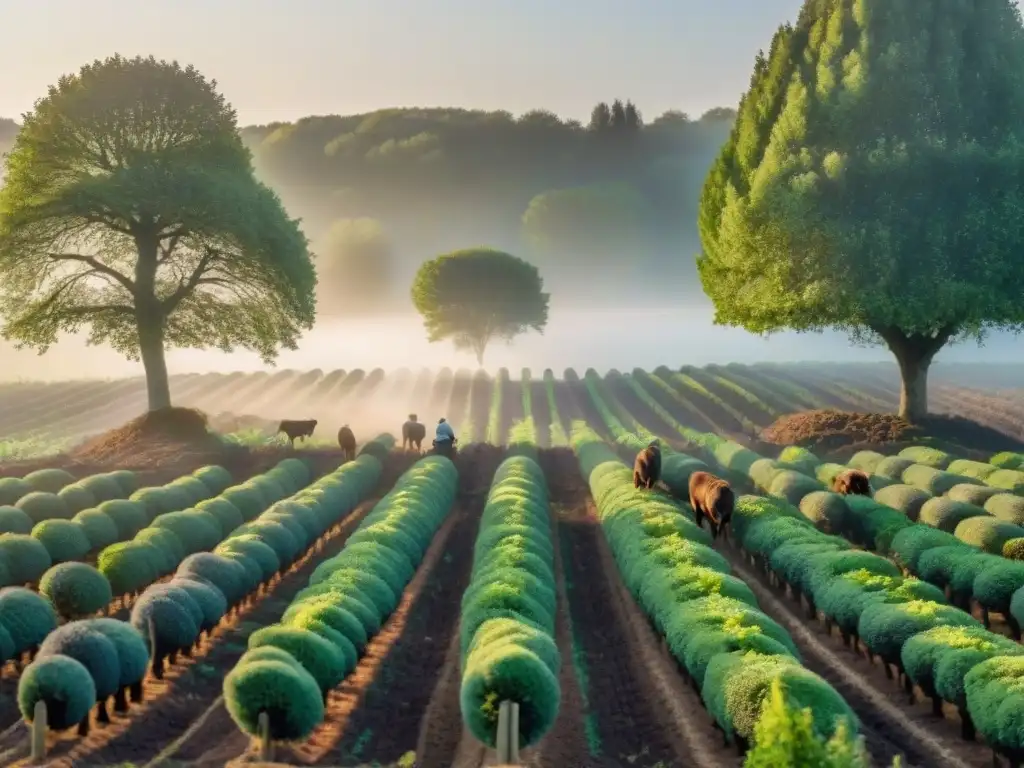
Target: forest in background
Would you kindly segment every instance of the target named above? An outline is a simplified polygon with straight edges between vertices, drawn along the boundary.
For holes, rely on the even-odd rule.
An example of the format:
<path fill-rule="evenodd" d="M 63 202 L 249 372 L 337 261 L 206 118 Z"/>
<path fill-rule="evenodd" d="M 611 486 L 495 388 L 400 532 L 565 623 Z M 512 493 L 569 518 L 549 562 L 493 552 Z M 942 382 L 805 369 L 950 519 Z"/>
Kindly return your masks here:
<path fill-rule="evenodd" d="M 704 297 L 694 267 L 700 244 L 696 225 L 699 196 L 706 174 L 732 127 L 735 111 L 721 107 L 695 119 L 674 110 L 646 122 L 634 104 L 617 100 L 597 105 L 587 125 L 540 109 L 515 117 L 510 112 L 441 108 L 396 108 L 349 116 L 310 116 L 293 122 L 244 127 L 240 133 L 253 154 L 258 176 L 277 191 L 291 215 L 300 219 L 319 259 L 322 318 L 411 310 L 407 290 L 418 265 L 439 253 L 475 245 L 487 245 L 515 253 L 538 265 L 555 304 L 584 306 L 601 299 L 622 306 L 672 304 Z M 0 118 L 0 153 L 10 148 L 19 127 L 12 120 Z"/>

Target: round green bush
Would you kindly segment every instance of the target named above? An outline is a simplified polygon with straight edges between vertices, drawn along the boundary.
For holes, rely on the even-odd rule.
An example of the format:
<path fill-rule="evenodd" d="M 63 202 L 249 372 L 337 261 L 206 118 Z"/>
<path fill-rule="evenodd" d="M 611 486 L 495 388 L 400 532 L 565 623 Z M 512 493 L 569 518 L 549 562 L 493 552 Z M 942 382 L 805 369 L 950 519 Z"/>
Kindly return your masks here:
<path fill-rule="evenodd" d="M 65 655 L 55 655 L 38 659 L 24 669 L 18 683 L 18 708 L 27 723 L 33 723 L 36 705 L 40 700 L 46 704 L 47 727 L 55 731 L 62 731 L 77 725 L 88 718 L 90 710 L 97 699 L 97 690 L 89 670 L 79 661 Z"/>
<path fill-rule="evenodd" d="M 919 577 L 941 588 L 945 588 L 952 580 L 954 569 L 959 561 L 970 556 L 978 554 L 976 550 L 965 544 L 957 544 L 931 548 L 923 552 L 918 559 L 917 573 Z"/>
<path fill-rule="evenodd" d="M 823 463 L 816 455 L 807 449 L 799 446 L 787 446 L 780 453 L 778 457 L 778 462 L 784 464 L 793 465 L 792 469 L 805 474 L 813 475 L 816 468 Z"/>
<path fill-rule="evenodd" d="M 130 620 L 131 624 L 151 649 L 155 646 L 156 656 L 161 657 L 188 648 L 193 645 L 199 634 L 199 627 L 186 607 L 166 594 L 147 592 L 138 598 L 133 605 Z M 152 637 L 150 633 L 151 626 L 153 632 Z"/>
<path fill-rule="evenodd" d="M 917 600 L 903 603 L 871 603 L 865 607 L 858 624 L 858 634 L 868 648 L 888 663 L 899 663 L 903 645 L 910 637 L 937 626 L 958 626 L 981 627 L 981 623 L 959 609 L 929 601 Z"/>
<path fill-rule="evenodd" d="M 209 495 L 218 495 L 231 486 L 233 479 L 230 472 L 221 466 L 213 465 L 208 465 L 193 472 L 192 476 L 201 482 L 209 491 Z"/>
<path fill-rule="evenodd" d="M 900 577 L 900 570 L 893 562 L 876 554 L 857 550 L 846 550 L 815 554 L 810 557 L 803 571 L 804 575 L 801 586 L 807 594 L 816 595 L 834 578 L 848 572 L 863 571 L 896 578 Z"/>
<path fill-rule="evenodd" d="M 39 592 L 51 602 L 59 615 L 68 620 L 88 616 L 97 612 L 109 605 L 113 598 L 109 582 L 96 568 L 85 563 L 77 562 L 66 562 L 57 565 L 47 571 L 40 580 Z"/>
<path fill-rule="evenodd" d="M 322 695 L 313 677 L 303 669 L 298 669 L 284 662 L 268 660 L 240 663 L 225 677 L 223 689 L 226 708 L 239 729 L 251 735 L 257 735 L 259 715 L 263 712 L 268 712 L 270 736 L 274 740 L 295 741 L 306 740 L 323 720 L 325 712 Z"/>
<path fill-rule="evenodd" d="M 952 564 L 951 577 L 948 585 L 953 603 L 966 608 L 973 597 L 973 588 L 976 577 L 987 569 L 1007 562 L 1002 557 L 989 554 L 970 548 L 973 553 L 968 556 L 960 557 Z"/>
<path fill-rule="evenodd" d="M 239 588 L 244 589 L 246 595 L 256 590 L 264 580 L 262 568 L 257 562 L 247 555 L 237 551 L 221 550 L 218 554 L 238 567 L 235 571 L 237 577 L 241 579 Z"/>
<path fill-rule="evenodd" d="M 1024 563 L 1004 560 L 1002 562 L 984 570 L 976 576 L 972 588 L 973 596 L 982 608 L 1004 614 L 1010 614 L 1011 601 L 1015 592 L 1024 585 Z"/>
<path fill-rule="evenodd" d="M 111 518 L 97 509 L 90 508 L 79 512 L 71 519 L 80 526 L 89 542 L 90 551 L 100 550 L 117 542 L 120 536 L 117 526 Z"/>
<path fill-rule="evenodd" d="M 827 491 L 813 491 L 802 498 L 799 503 L 799 508 L 802 514 L 813 523 L 816 528 L 826 533 L 839 534 L 848 529 L 849 510 L 841 495 Z"/>
<path fill-rule="evenodd" d="M 126 495 L 120 483 L 111 474 L 96 474 L 79 481 L 79 484 L 89 492 L 93 497 L 99 503 L 122 498 Z"/>
<path fill-rule="evenodd" d="M 933 497 L 929 493 L 913 486 L 904 484 L 894 484 L 882 489 L 874 494 L 875 501 L 904 513 L 912 521 L 917 521 L 922 505 Z"/>
<path fill-rule="evenodd" d="M 887 457 L 878 463 L 873 470 L 872 474 L 895 480 L 900 480 L 904 471 L 917 462 L 909 458 L 897 456 Z"/>
<path fill-rule="evenodd" d="M 38 658 L 62 655 L 75 659 L 87 669 L 95 684 L 97 700 L 101 701 L 114 694 L 120 686 L 120 663 L 116 647 L 105 635 L 89 627 L 86 622 L 76 621 L 61 626 L 49 634 L 39 647 Z"/>
<path fill-rule="evenodd" d="M 560 688 L 556 676 L 538 655 L 511 640 L 504 642 L 495 640 L 468 657 L 463 675 L 460 696 L 461 709 L 468 727 L 476 738 L 491 747 L 496 745 L 499 703 L 508 700 L 519 704 L 519 747 L 523 748 L 535 743 L 549 731 L 558 713 L 560 702 Z"/>
<path fill-rule="evenodd" d="M 128 500 L 142 507 L 144 511 L 144 526 L 161 514 L 177 511 L 187 506 L 187 501 L 181 506 L 177 506 L 177 495 L 161 487 L 146 487 L 135 491 L 129 496 Z"/>
<path fill-rule="evenodd" d="M 162 574 L 159 569 L 164 558 L 160 550 L 148 543 L 130 541 L 113 544 L 101 551 L 97 560 L 97 569 L 109 580 L 114 596 L 120 596 L 137 592 L 157 580 Z"/>
<path fill-rule="evenodd" d="M 226 555 L 230 553 L 236 553 L 251 559 L 260 567 L 260 582 L 268 580 L 282 568 L 280 559 L 272 548 L 254 534 L 244 534 L 236 536 L 232 536 L 224 541 L 213 551 L 217 554 Z"/>
<path fill-rule="evenodd" d="M 311 674 L 321 691 L 325 692 L 338 685 L 355 668 L 355 662 L 340 649 L 314 632 L 293 627 L 269 626 L 256 631 L 250 636 L 248 645 L 250 649 L 268 645 L 287 651 Z"/>
<path fill-rule="evenodd" d="M 330 627 L 343 636 L 351 643 L 358 653 L 362 653 L 369 641 L 369 637 L 363 624 L 353 613 L 339 606 L 324 602 L 318 603 L 295 603 L 287 610 L 280 623 L 302 629 L 311 629 L 312 625 L 320 623 Z"/>
<path fill-rule="evenodd" d="M 1024 466 L 1024 453 L 1014 452 L 1001 452 L 994 455 L 989 459 L 989 463 L 999 468 L 1010 469 L 1018 469 Z"/>
<path fill-rule="evenodd" d="M 73 515 L 62 499 L 54 493 L 35 491 L 21 498 L 15 506 L 23 511 L 36 523 L 52 519 L 70 519 Z"/>
<path fill-rule="evenodd" d="M 18 654 L 36 647 L 58 626 L 58 618 L 50 602 L 35 592 L 22 587 L 0 588 L 0 624 L 8 633 L 14 643 L 14 653 Z"/>
<path fill-rule="evenodd" d="M 365 596 L 370 602 L 380 618 L 388 617 L 397 606 L 399 598 L 383 579 L 372 573 L 344 566 L 331 572 L 323 586 L 327 587 L 330 591 L 343 592 L 350 590 Z M 306 589 L 314 588 L 321 585 L 314 582 L 311 577 L 310 583 L 311 587 Z"/>
<path fill-rule="evenodd" d="M 119 662 L 119 685 L 123 687 L 133 685 L 145 679 L 150 659 L 148 646 L 142 636 L 130 623 L 110 618 L 96 618 L 82 622 L 89 628 L 102 634 L 110 640 L 117 650 Z"/>
<path fill-rule="evenodd" d="M 950 533 L 954 532 L 959 524 L 970 518 L 987 515 L 983 509 L 966 503 L 953 501 L 947 497 L 937 497 L 927 501 L 921 508 L 919 518 L 920 522 Z"/>
<path fill-rule="evenodd" d="M 96 508 L 101 512 L 107 515 L 117 526 L 119 539 L 123 541 L 133 538 L 139 531 L 148 526 L 151 519 L 146 505 L 142 502 L 129 500 L 110 500 L 102 503 Z"/>
<path fill-rule="evenodd" d="M 69 512 L 73 515 L 83 510 L 95 507 L 98 501 L 85 485 L 80 482 L 73 483 L 63 488 L 57 495 L 62 501 Z"/>
<path fill-rule="evenodd" d="M 956 459 L 950 463 L 946 470 L 951 473 L 960 475 L 983 481 L 1000 468 L 987 463 L 964 459 Z"/>
<path fill-rule="evenodd" d="M 16 655 L 14 642 L 8 631 L 0 623 L 0 665 L 11 659 Z"/>
<path fill-rule="evenodd" d="M 162 528 L 170 531 L 176 535 L 183 545 L 186 555 L 211 550 L 221 542 L 222 534 L 219 524 L 211 514 L 196 510 L 182 510 L 184 511 L 162 514 L 153 520 L 152 527 Z"/>
<path fill-rule="evenodd" d="M 0 478 L 0 505 L 14 505 L 24 496 L 32 492 L 33 488 L 21 478 Z"/>
<path fill-rule="evenodd" d="M 0 562 L 4 563 L 10 580 L 14 585 L 22 585 L 36 582 L 53 564 L 52 558 L 43 543 L 31 535 L 15 534 L 1 534 L 0 539 Z"/>
<path fill-rule="evenodd" d="M 967 544 L 994 554 L 1001 554 L 1005 543 L 1011 539 L 1024 537 L 1024 528 L 1013 524 L 1004 522 L 987 515 L 966 519 L 955 528 L 955 536 Z"/>
<path fill-rule="evenodd" d="M 190 505 L 194 505 L 209 498 L 213 495 L 211 489 L 200 480 L 193 476 L 184 476 L 173 481 L 164 487 L 171 489 L 175 489 L 186 495 Z"/>
<path fill-rule="evenodd" d="M 887 556 L 891 551 L 891 545 L 895 536 L 900 530 L 914 525 L 905 514 L 879 502 L 875 499 L 857 495 L 846 496 L 845 502 L 851 511 L 851 540 L 865 547 Z"/>
<path fill-rule="evenodd" d="M 301 545 L 290 530 L 278 522 L 264 520 L 262 517 L 238 528 L 235 533 L 239 535 L 246 534 L 254 535 L 273 549 L 284 566 L 293 563 L 301 550 Z"/>
<path fill-rule="evenodd" d="M 967 707 L 965 681 L 969 672 L 982 663 L 998 656 L 1019 656 L 1023 652 L 1019 645 L 1014 649 L 995 644 L 985 646 L 947 650 L 939 659 L 934 669 L 934 684 L 936 693 L 943 701 L 947 701 L 965 712 Z"/>
<path fill-rule="evenodd" d="M 106 474 L 110 477 L 118 484 L 121 489 L 122 495 L 120 498 L 126 498 L 137 491 L 140 487 L 140 483 L 137 475 L 133 472 L 129 470 L 116 470 Z"/>
<path fill-rule="evenodd" d="M 1005 542 L 1001 553 L 1003 557 L 1013 560 L 1024 560 L 1024 537 L 1010 539 Z"/>
<path fill-rule="evenodd" d="M 175 569 L 186 556 L 185 548 L 178 536 L 169 529 L 156 527 L 147 527 L 138 532 L 132 541 L 147 544 L 159 550 L 163 556 L 161 571 L 169 572 Z"/>
<path fill-rule="evenodd" d="M 995 656 L 976 665 L 965 676 L 964 685 L 967 710 L 971 715 L 978 732 L 992 749 L 1017 751 L 1021 748 L 1020 705 L 1020 693 L 1024 679 L 1024 656 Z"/>
<path fill-rule="evenodd" d="M 958 484 L 974 482 L 981 485 L 981 482 L 919 464 L 915 464 L 908 468 L 902 476 L 902 482 L 920 488 L 935 496 L 941 496 Z"/>
<path fill-rule="evenodd" d="M 994 472 L 986 479 L 986 483 L 993 487 L 999 488 L 1019 496 L 1024 494 L 1024 472 L 1017 470 L 999 469 Z"/>
<path fill-rule="evenodd" d="M 292 519 L 304 530 L 307 542 L 315 541 L 323 532 L 325 528 L 317 513 L 310 507 L 300 502 L 285 499 L 276 503 L 269 508 L 264 515 L 273 519 L 278 516 Z"/>
<path fill-rule="evenodd" d="M 395 595 L 401 595 L 408 582 L 405 574 L 394 567 L 391 559 L 385 553 L 392 552 L 381 545 L 369 542 L 361 542 L 351 549 L 347 548 L 330 561 L 333 567 L 331 573 L 346 569 L 365 569 L 384 581 Z M 376 548 L 376 552 L 368 551 L 368 548 Z"/>
<path fill-rule="evenodd" d="M 954 626 L 939 626 L 914 635 L 905 642 L 901 652 L 901 661 L 904 670 L 914 683 L 920 687 L 927 697 L 938 696 L 935 679 L 937 668 L 942 659 L 951 652 L 966 649 L 1018 652 L 1019 646 L 1006 638 L 976 627 Z"/>
<path fill-rule="evenodd" d="M 904 458 L 912 460 L 914 463 L 938 469 L 945 469 L 953 461 L 953 457 L 949 454 L 937 449 L 925 446 L 913 446 L 901 450 L 898 456 Z"/>
<path fill-rule="evenodd" d="M 987 500 L 984 505 L 984 510 L 991 515 L 1003 521 L 1019 525 L 1024 525 L 1024 497 L 1006 493 L 998 493 Z"/>
<path fill-rule="evenodd" d="M 10 533 L 26 535 L 30 533 L 34 524 L 33 520 L 24 511 L 12 506 L 0 506 L 0 534 Z"/>
<path fill-rule="evenodd" d="M 241 512 L 227 499 L 220 497 L 215 497 L 199 502 L 194 508 L 208 513 L 217 519 L 224 536 L 228 536 L 245 522 Z"/>
<path fill-rule="evenodd" d="M 238 509 L 246 521 L 251 520 L 257 517 L 268 506 L 259 491 L 251 486 L 237 485 L 228 488 L 221 494 L 221 498 L 225 499 Z"/>
<path fill-rule="evenodd" d="M 33 490 L 52 494 L 56 494 L 66 486 L 75 482 L 75 477 L 65 470 L 59 469 L 40 469 L 25 476 L 24 480 Z"/>
<path fill-rule="evenodd" d="M 161 494 L 161 498 L 167 508 L 162 514 L 183 510 L 192 506 L 192 497 L 189 492 L 181 487 L 170 484 L 160 487 Z"/>
<path fill-rule="evenodd" d="M 244 567 L 238 562 L 225 556 L 208 552 L 191 554 L 181 563 L 177 570 L 178 575 L 193 575 L 204 579 L 214 585 L 222 592 L 230 605 L 240 602 L 248 592 L 248 580 Z"/>
<path fill-rule="evenodd" d="M 32 530 L 32 537 L 41 542 L 48 552 L 53 563 L 59 563 L 79 560 L 85 557 L 91 549 L 91 544 L 83 528 L 72 520 L 57 520 L 40 521 Z"/>
<path fill-rule="evenodd" d="M 893 538 L 890 549 L 890 554 L 897 563 L 912 573 L 917 573 L 919 559 L 925 551 L 936 547 L 956 545 L 960 543 L 956 537 L 950 533 L 922 524 L 918 524 L 900 530 Z"/>
<path fill-rule="evenodd" d="M 315 535 L 311 537 L 304 526 L 296 519 L 290 515 L 281 512 L 277 512 L 271 507 L 256 520 L 246 525 L 242 529 L 251 529 L 268 523 L 281 525 L 292 535 L 297 545 L 294 557 L 296 560 L 316 537 Z"/>
<path fill-rule="evenodd" d="M 877 465 L 886 458 L 884 455 L 874 451 L 866 450 L 855 453 L 848 462 L 849 466 L 863 471 L 868 473 L 872 473 Z"/>
<path fill-rule="evenodd" d="M 166 597 L 176 602 L 184 608 L 197 628 L 201 628 L 204 621 L 204 613 L 198 602 L 193 598 L 189 591 L 176 584 L 172 580 L 152 585 L 142 594 L 147 597 L 160 596 Z"/>
<path fill-rule="evenodd" d="M 200 630 L 211 630 L 216 627 L 227 612 L 229 607 L 225 596 L 218 588 L 211 584 L 194 576 L 177 576 L 167 583 L 171 586 L 184 590 L 200 609 L 202 616 L 199 626 Z"/>
<path fill-rule="evenodd" d="M 292 480 L 297 489 L 308 484 L 312 478 L 311 470 L 303 460 L 296 458 L 289 458 L 283 460 L 276 465 L 275 469 L 283 472 L 289 476 Z"/>
<path fill-rule="evenodd" d="M 990 498 L 1001 493 L 1002 490 L 986 486 L 971 484 L 958 484 L 952 488 L 947 492 L 946 496 L 952 500 L 971 504 L 983 508 Z"/>
<path fill-rule="evenodd" d="M 773 477 L 769 491 L 770 495 L 783 499 L 792 504 L 799 504 L 802 498 L 812 492 L 824 490 L 824 486 L 815 478 L 796 472 L 785 470 Z"/>
<path fill-rule="evenodd" d="M 330 606 L 340 608 L 349 612 L 357 619 L 364 630 L 368 638 L 376 635 L 381 630 L 381 619 L 369 598 L 357 591 L 352 591 L 348 593 L 331 592 L 303 597 L 297 596 L 289 610 L 299 610 L 300 605 L 303 609 L 309 607 Z M 359 647 L 353 638 L 353 643 Z"/>

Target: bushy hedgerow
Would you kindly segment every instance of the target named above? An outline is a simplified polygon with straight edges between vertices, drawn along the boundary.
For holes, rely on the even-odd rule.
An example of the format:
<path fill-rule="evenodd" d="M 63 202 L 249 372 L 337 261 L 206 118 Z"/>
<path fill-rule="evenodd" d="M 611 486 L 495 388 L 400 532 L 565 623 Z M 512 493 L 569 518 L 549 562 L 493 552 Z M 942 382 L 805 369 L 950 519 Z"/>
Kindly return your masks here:
<path fill-rule="evenodd" d="M 11 585 L 22 585 L 36 582 L 53 564 L 53 559 L 42 542 L 30 535 L 16 534 L 0 534 L 0 559 Z"/>
<path fill-rule="evenodd" d="M 897 576 L 882 574 L 865 569 L 845 572 L 831 579 L 815 592 L 814 599 L 817 607 L 827 619 L 835 624 L 846 638 L 857 637 L 860 618 L 866 607 L 873 603 L 901 603 L 916 600 L 929 600 L 940 603 L 945 601 L 943 593 L 935 586 L 913 578 L 907 579 Z"/>
<path fill-rule="evenodd" d="M 40 580 L 39 592 L 50 601 L 59 615 L 66 620 L 76 619 L 91 615 L 106 607 L 113 598 L 109 582 L 96 568 L 85 563 L 77 562 L 66 562 L 57 565 L 47 571 Z"/>
<path fill-rule="evenodd" d="M 120 534 L 114 521 L 108 516 L 97 509 L 89 508 L 79 512 L 72 518 L 82 529 L 88 539 L 91 551 L 100 550 L 117 542 L 120 538 Z"/>
<path fill-rule="evenodd" d="M 64 487 L 57 495 L 62 501 L 70 514 L 75 515 L 83 510 L 95 507 L 100 502 L 89 489 L 82 482 L 77 482 Z"/>
<path fill-rule="evenodd" d="M 979 573 L 975 578 L 972 588 L 973 597 L 983 609 L 1009 615 L 1012 600 L 1014 593 L 1024 586 L 1024 563 L 1013 561 L 1004 560 Z"/>
<path fill-rule="evenodd" d="M 382 621 L 393 611 L 433 537 L 454 502 L 458 476 L 454 464 L 445 458 L 427 457 L 407 471 L 362 522 L 339 555 L 321 563 L 310 579 L 310 586 L 298 594 L 278 625 L 263 628 L 250 637 L 250 653 L 272 646 L 283 651 L 299 663 L 302 674 L 312 675 L 320 692 L 332 688 L 353 670 L 370 637 L 379 632 Z M 276 507 L 265 522 L 289 532 L 282 522 L 300 526 L 297 534 L 312 542 L 315 528 L 325 530 L 357 506 L 374 487 L 383 468 L 373 453 L 365 453 Z M 253 727 L 259 701 L 255 688 L 243 693 L 240 681 L 261 664 L 278 664 L 273 673 L 266 671 L 267 680 L 280 681 L 281 686 L 294 685 L 295 668 L 280 659 L 245 655 L 225 682 L 225 695 L 235 720 L 243 730 Z M 283 692 L 279 700 L 288 702 L 272 714 L 271 730 L 299 734 L 308 733 L 320 721 L 312 722 L 307 716 L 322 718 L 305 693 L 290 701 Z M 236 545 L 230 537 L 219 550 L 243 552 L 250 543 L 266 546 L 256 537 L 258 528 L 243 525 Z M 297 472 L 297 467 L 282 467 L 282 471 Z M 387 581 L 375 574 L 387 571 Z"/>
<path fill-rule="evenodd" d="M 1004 469 L 999 469 L 988 477 L 985 482 L 989 485 L 1009 492 L 1015 495 L 1024 495 L 1024 471 Z"/>
<path fill-rule="evenodd" d="M 68 485 L 76 481 L 75 477 L 65 470 L 53 468 L 37 470 L 25 476 L 24 481 L 33 491 L 44 492 L 55 494 Z"/>
<path fill-rule="evenodd" d="M 23 587 L 0 588 L 0 624 L 7 632 L 13 643 L 13 653 L 18 654 L 36 647 L 58 626 L 58 618 L 51 603 L 37 593 Z"/>
<path fill-rule="evenodd" d="M 939 496 L 928 500 L 921 508 L 919 515 L 920 522 L 950 533 L 954 532 L 959 524 L 972 517 L 984 516 L 987 514 L 983 509 L 970 504 L 954 501 L 946 497 Z"/>
<path fill-rule="evenodd" d="M 83 625 L 104 635 L 111 641 L 117 650 L 119 662 L 119 684 L 122 689 L 128 687 L 138 685 L 145 677 L 150 659 L 148 646 L 143 636 L 130 623 L 110 618 L 96 618 L 83 621 Z"/>
<path fill-rule="evenodd" d="M 151 586 L 142 595 L 147 599 L 159 596 L 169 598 L 185 609 L 198 631 L 204 620 L 204 613 L 199 604 L 187 590 L 171 582 L 163 582 Z"/>
<path fill-rule="evenodd" d="M 116 646 L 106 635 L 90 627 L 86 621 L 73 621 L 56 629 L 49 634 L 39 647 L 38 659 L 59 655 L 67 656 L 79 662 L 88 670 L 96 689 L 96 700 L 101 701 L 116 693 L 120 685 L 120 663 Z"/>
<path fill-rule="evenodd" d="M 845 502 L 851 511 L 850 522 L 851 529 L 846 535 L 851 541 L 884 555 L 890 554 L 892 542 L 897 533 L 903 529 L 915 524 L 902 513 L 878 501 L 877 494 L 874 499 L 857 495 L 846 496 Z"/>
<path fill-rule="evenodd" d="M 0 478 L 0 505 L 8 505 L 13 506 L 24 496 L 33 491 L 33 488 L 21 478 Z"/>
<path fill-rule="evenodd" d="M 10 533 L 28 535 L 34 525 L 31 517 L 21 510 L 12 506 L 0 506 L 0 534 Z"/>
<path fill-rule="evenodd" d="M 793 641 L 779 625 L 758 609 L 755 598 L 743 584 L 728 575 L 728 565 L 708 546 L 711 542 L 706 529 L 662 523 L 663 518 L 692 520 L 689 508 L 633 489 L 631 471 L 590 429 L 575 429 L 572 442 L 582 470 L 589 483 L 603 529 L 626 584 L 666 637 L 668 648 L 703 692 L 709 711 L 727 734 L 750 737 L 760 714 L 761 693 L 755 693 L 746 701 L 712 692 L 750 690 L 743 676 L 743 665 L 726 665 L 723 660 L 746 654 L 775 666 L 789 665 L 801 671 Z M 765 559 L 782 544 L 815 541 L 849 549 L 849 544 L 817 531 L 794 506 L 779 498 L 739 496 L 731 527 L 736 541 L 756 547 Z M 804 675 L 795 685 L 820 702 L 825 718 L 832 699 L 841 700 L 828 684 L 810 672 L 793 673 Z M 707 436 L 705 442 L 713 448 L 718 437 Z M 765 674 L 765 687 L 779 675 Z M 747 468 L 759 459 L 753 454 Z"/>
<path fill-rule="evenodd" d="M 989 499 L 1004 492 L 999 489 L 988 486 L 969 484 L 958 484 L 949 490 L 946 494 L 947 497 L 955 501 L 968 503 L 983 508 Z"/>
<path fill-rule="evenodd" d="M 997 655 L 980 662 L 971 668 L 964 677 L 964 687 L 966 708 L 978 732 L 993 749 L 1019 752 L 1024 746 L 1021 736 L 1024 731 L 1024 709 L 1021 705 L 1020 692 L 1024 686 L 1024 655 Z"/>
<path fill-rule="evenodd" d="M 932 496 L 928 492 L 910 485 L 897 483 L 880 490 L 874 495 L 875 501 L 899 511 L 906 515 L 910 520 L 914 521 L 918 519 L 921 508 Z"/>
<path fill-rule="evenodd" d="M 72 514 L 63 499 L 54 493 L 39 491 L 34 491 L 19 499 L 15 506 L 24 512 L 36 523 L 52 519 L 70 519 Z"/>
<path fill-rule="evenodd" d="M 1024 525 L 1024 497 L 1008 493 L 999 493 L 989 498 L 985 503 L 983 508 L 989 514 L 1001 520 L 1015 524 Z"/>
<path fill-rule="evenodd" d="M 955 458 L 947 453 L 937 449 L 925 446 L 912 446 L 902 449 L 898 455 L 900 457 L 910 459 L 916 464 L 923 465 L 937 469 L 946 469 L 953 460 Z"/>
<path fill-rule="evenodd" d="M 967 547 L 972 551 L 970 555 L 958 558 L 951 566 L 951 577 L 948 585 L 952 603 L 964 609 L 968 609 L 973 598 L 974 583 L 978 576 L 989 568 L 1000 566 L 1007 562 L 1004 558 Z"/>
<path fill-rule="evenodd" d="M 888 663 L 899 663 L 902 649 L 905 642 L 915 635 L 938 626 L 982 627 L 981 623 L 960 609 L 928 600 L 915 600 L 901 603 L 871 603 L 862 611 L 858 626 L 858 634 L 865 646 Z"/>
<path fill-rule="evenodd" d="M 662 480 L 669 489 L 676 495 L 687 497 L 690 477 L 696 471 L 710 471 L 709 467 L 705 462 L 681 453 L 673 453 L 671 454 L 663 454 L 662 463 Z"/>
<path fill-rule="evenodd" d="M 922 524 L 917 524 L 902 529 L 894 536 L 890 548 L 890 554 L 896 562 L 911 573 L 918 573 L 919 559 L 925 551 L 937 547 L 951 546 L 961 543 L 953 534 Z"/>
<path fill-rule="evenodd" d="M 536 534 L 506 544 L 475 551 L 472 577 L 462 600 L 462 713 L 468 728 L 483 744 L 496 745 L 497 711 L 493 702 L 510 701 L 520 704 L 520 747 L 536 743 L 550 728 L 558 712 L 560 693 L 558 678 L 560 660 L 553 636 L 556 606 L 553 554 L 549 540 L 551 523 L 547 489 L 542 471 L 534 460 L 520 456 L 508 459 L 496 471 L 480 524 L 480 531 L 501 530 L 513 524 L 531 528 Z M 506 625 L 510 622 L 523 625 L 514 629 Z M 527 608 L 522 601 L 525 597 L 532 601 Z M 502 622 L 497 628 L 490 623 Z"/>
<path fill-rule="evenodd" d="M 987 515 L 982 515 L 967 519 L 958 524 L 954 532 L 955 537 L 967 544 L 993 554 L 1002 554 L 1005 543 L 1012 539 L 1024 537 L 1024 528 L 1013 524 L 1004 522 Z"/>
<path fill-rule="evenodd" d="M 975 461 L 966 459 L 956 459 L 950 463 L 946 469 L 951 473 L 973 478 L 984 482 L 987 478 L 1000 468 L 988 463 Z"/>
<path fill-rule="evenodd" d="M 36 704 L 40 701 L 45 702 L 47 714 L 46 726 L 55 731 L 61 731 L 77 725 L 88 717 L 91 708 L 97 700 L 96 686 L 88 669 L 76 659 L 63 655 L 53 655 L 36 660 L 25 668 L 18 682 L 18 706 L 24 720 L 29 723 L 33 722 Z"/>
<path fill-rule="evenodd" d="M 929 548 L 919 555 L 917 562 L 917 575 L 921 578 L 942 589 L 951 584 L 955 568 L 960 561 L 978 554 L 977 550 L 965 544 L 959 543 Z"/>
<path fill-rule="evenodd" d="M 891 457 L 887 457 L 878 463 L 873 470 L 873 474 L 899 481 L 904 471 L 917 462 L 906 457 L 896 456 Z"/>
<path fill-rule="evenodd" d="M 63 520 L 55 519 L 41 522 L 34 526 L 31 536 L 43 544 L 54 563 L 59 563 L 79 560 L 85 557 L 91 549 L 91 544 L 83 528 L 73 520 Z"/>
<path fill-rule="evenodd" d="M 257 488 L 245 485 L 237 485 L 229 487 L 219 496 L 231 503 L 242 515 L 245 520 L 250 520 L 256 518 L 268 505 Z"/>

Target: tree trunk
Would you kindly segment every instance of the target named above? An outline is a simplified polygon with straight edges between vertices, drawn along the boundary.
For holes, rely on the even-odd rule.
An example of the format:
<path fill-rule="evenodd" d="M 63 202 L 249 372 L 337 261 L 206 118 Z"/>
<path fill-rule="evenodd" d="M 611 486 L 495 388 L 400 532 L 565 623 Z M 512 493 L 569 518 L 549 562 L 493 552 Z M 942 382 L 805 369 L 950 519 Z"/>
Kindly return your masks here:
<path fill-rule="evenodd" d="M 142 318 L 138 317 L 140 353 L 146 375 L 148 399 L 148 410 L 153 411 L 170 407 L 171 401 L 169 386 L 169 379 L 165 356 L 163 319 Z"/>
<path fill-rule="evenodd" d="M 883 339 L 895 357 L 901 376 L 900 402 L 898 415 L 913 424 L 928 416 L 928 403 L 927 380 L 929 368 L 935 356 L 948 341 L 952 334 L 952 329 L 943 329 L 934 335 L 925 335 L 907 334 L 897 328 L 874 329 Z"/>

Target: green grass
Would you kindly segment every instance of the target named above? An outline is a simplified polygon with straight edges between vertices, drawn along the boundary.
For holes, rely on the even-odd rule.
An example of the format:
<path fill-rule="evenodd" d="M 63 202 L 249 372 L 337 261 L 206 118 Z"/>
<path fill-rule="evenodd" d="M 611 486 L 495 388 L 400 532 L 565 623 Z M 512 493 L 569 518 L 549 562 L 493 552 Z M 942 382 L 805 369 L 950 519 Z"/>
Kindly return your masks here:
<path fill-rule="evenodd" d="M 67 451 L 80 441 L 74 438 L 49 438 L 32 435 L 16 436 L 0 441 L 0 462 L 5 462 L 35 459 L 59 454 Z"/>

